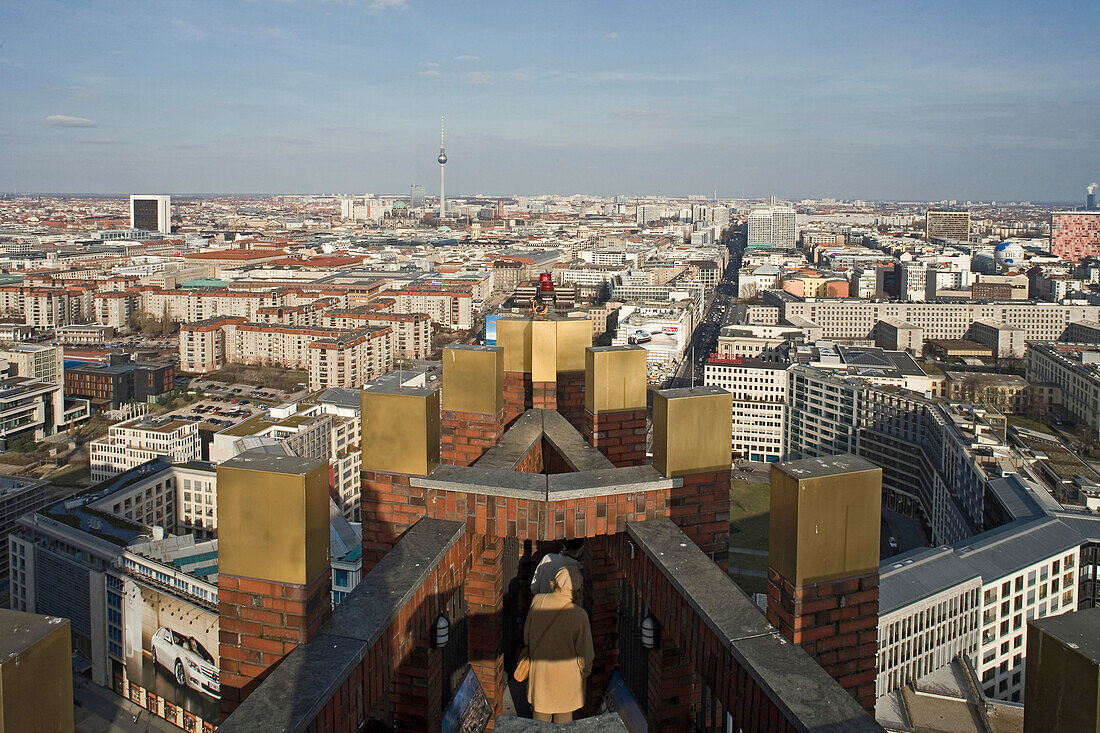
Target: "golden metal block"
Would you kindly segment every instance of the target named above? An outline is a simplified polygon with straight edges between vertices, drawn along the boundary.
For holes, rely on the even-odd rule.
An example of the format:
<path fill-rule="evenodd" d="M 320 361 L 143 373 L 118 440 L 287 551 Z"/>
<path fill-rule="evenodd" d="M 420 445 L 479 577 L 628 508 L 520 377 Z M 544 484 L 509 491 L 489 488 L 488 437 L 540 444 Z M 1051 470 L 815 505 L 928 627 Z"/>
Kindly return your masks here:
<path fill-rule="evenodd" d="M 654 395 L 653 428 L 653 466 L 667 477 L 727 469 L 731 468 L 732 395 L 720 388 L 707 386 L 692 389 L 686 388 L 657 391 Z"/>
<path fill-rule="evenodd" d="M 497 320 L 497 344 L 504 350 L 504 371 L 530 373 L 532 369 L 531 358 L 532 328 L 532 321 L 520 319 L 503 319 Z"/>
<path fill-rule="evenodd" d="M 646 351 L 637 345 L 618 347 L 588 347 L 585 351 L 585 407 L 588 412 L 595 414 L 646 408 Z"/>
<path fill-rule="evenodd" d="M 362 440 L 361 444 L 362 469 L 387 473 L 427 475 L 439 464 L 440 434 L 440 397 L 438 389 L 402 389 L 391 390 L 363 390 L 361 400 Z"/>
<path fill-rule="evenodd" d="M 443 349 L 442 355 L 443 371 L 443 382 L 441 400 L 443 410 L 449 411 L 497 415 L 503 408 L 504 402 L 503 387 L 504 359 L 502 347 L 458 345 Z"/>
<path fill-rule="evenodd" d="M 592 345 L 592 324 L 590 319 L 565 319 L 551 322 L 557 325 L 556 346 L 556 372 L 570 372 L 581 371 L 586 368 L 586 349 Z"/>
<path fill-rule="evenodd" d="M 0 733 L 22 733 L 26 731 L 74 731 L 71 628 L 69 620 L 15 611 L 0 609 Z"/>
<path fill-rule="evenodd" d="M 882 470 L 864 459 L 845 454 L 817 459 L 807 459 L 772 465 L 771 474 L 771 491 L 769 549 L 769 565 L 796 587 L 839 578 L 856 576 L 877 571 L 879 560 Z"/>
<path fill-rule="evenodd" d="M 329 466 L 323 461 L 290 456 L 256 452 L 244 453 L 217 466 L 218 496 L 219 573 L 300 585 L 307 585 L 329 566 L 330 539 L 329 520 Z"/>
<path fill-rule="evenodd" d="M 531 375 L 532 382 L 555 382 L 557 377 L 558 329 L 558 323 L 554 321 L 532 321 L 531 326 Z"/>

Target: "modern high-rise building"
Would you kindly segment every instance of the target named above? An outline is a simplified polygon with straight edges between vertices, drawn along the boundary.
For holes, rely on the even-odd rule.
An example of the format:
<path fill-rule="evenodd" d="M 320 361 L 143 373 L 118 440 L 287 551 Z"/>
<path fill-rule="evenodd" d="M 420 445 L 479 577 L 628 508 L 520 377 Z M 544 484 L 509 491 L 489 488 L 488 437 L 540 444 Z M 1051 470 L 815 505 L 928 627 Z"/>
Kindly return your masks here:
<path fill-rule="evenodd" d="M 970 231 L 970 211 L 930 210 L 926 214 L 926 240 L 936 239 L 958 241 L 969 241 Z"/>
<path fill-rule="evenodd" d="M 171 233 L 171 197 L 167 195 L 130 195 L 130 225 L 132 229 L 155 231 L 166 234 Z"/>
<path fill-rule="evenodd" d="M 341 220 L 355 220 L 355 200 L 351 198 L 341 199 Z"/>
<path fill-rule="evenodd" d="M 1051 247 L 1052 253 L 1064 259 L 1074 261 L 1100 254 L 1100 211 L 1056 211 L 1051 214 Z"/>
<path fill-rule="evenodd" d="M 791 251 L 795 250 L 797 233 L 796 222 L 796 214 L 793 208 L 781 207 L 754 209 L 748 216 L 747 245 L 765 246 L 774 249 Z"/>
<path fill-rule="evenodd" d="M 426 190 L 424 185 L 415 184 L 410 186 L 410 200 L 409 204 L 411 209 L 421 208 L 424 206 L 426 198 Z"/>

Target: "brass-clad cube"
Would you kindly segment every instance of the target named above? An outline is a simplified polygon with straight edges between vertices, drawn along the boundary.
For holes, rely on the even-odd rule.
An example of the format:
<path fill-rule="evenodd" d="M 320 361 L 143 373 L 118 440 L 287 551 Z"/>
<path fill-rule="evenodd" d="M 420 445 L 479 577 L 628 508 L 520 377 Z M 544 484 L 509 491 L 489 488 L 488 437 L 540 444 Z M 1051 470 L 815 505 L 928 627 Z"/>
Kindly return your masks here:
<path fill-rule="evenodd" d="M 307 586 L 329 566 L 330 537 L 329 530 L 329 465 L 323 461 L 291 455 L 267 453 L 261 450 L 250 450 L 217 465 L 218 500 L 219 573 Z"/>
<path fill-rule="evenodd" d="M 72 666 L 72 647 L 70 621 L 66 619 L 0 609 L 0 733 L 22 733 L 26 731 L 73 731 L 74 725 Z"/>
<path fill-rule="evenodd" d="M 654 393 L 653 426 L 653 466 L 667 477 L 729 469 L 731 465 L 732 413 L 732 395 L 717 387 L 705 387 L 662 390 Z"/>
<path fill-rule="evenodd" d="M 1032 620 L 1027 623 L 1027 654 L 1025 664 L 1024 733 L 1043 733 L 1047 731 L 1092 732 L 1100 730 L 1100 606 L 1061 615 Z"/>
<path fill-rule="evenodd" d="M 497 345 L 503 349 L 504 355 L 504 371 L 528 373 L 532 371 L 531 357 L 532 351 L 532 321 L 518 318 L 502 318 L 497 321 Z"/>
<path fill-rule="evenodd" d="M 592 323 L 590 319 L 571 318 L 554 321 L 557 327 L 556 344 L 556 369 L 558 373 L 583 371 L 586 367 L 586 349 L 592 345 Z"/>
<path fill-rule="evenodd" d="M 630 410 L 644 410 L 646 406 L 646 350 L 637 346 L 609 346 L 605 347 L 588 347 L 585 351 L 585 409 L 592 414 L 597 414 Z"/>
<path fill-rule="evenodd" d="M 363 471 L 420 475 L 428 475 L 439 463 L 440 441 L 440 397 L 438 389 L 416 388 L 364 389 L 361 399 L 362 440 L 361 444 L 362 466 Z"/>
<path fill-rule="evenodd" d="M 845 577 L 853 577 L 877 571 L 879 566 L 882 470 L 867 460 L 848 454 L 779 463 L 772 465 L 769 546 L 769 565 L 795 587 Z"/>
<path fill-rule="evenodd" d="M 455 345 L 443 349 L 442 356 L 443 372 L 442 409 L 446 411 L 495 415 L 503 409 L 504 401 L 504 349 L 493 346 Z"/>
<path fill-rule="evenodd" d="M 541 321 L 531 321 L 530 361 L 532 382 L 556 382 L 557 377 L 558 347 L 558 322 L 549 320 Z"/>

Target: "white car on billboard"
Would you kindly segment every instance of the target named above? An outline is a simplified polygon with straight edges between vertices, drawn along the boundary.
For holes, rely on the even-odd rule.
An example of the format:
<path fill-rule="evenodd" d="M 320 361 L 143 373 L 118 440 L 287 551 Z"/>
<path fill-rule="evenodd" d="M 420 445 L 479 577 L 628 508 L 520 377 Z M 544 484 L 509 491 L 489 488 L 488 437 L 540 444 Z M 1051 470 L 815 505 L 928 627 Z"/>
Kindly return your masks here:
<path fill-rule="evenodd" d="M 175 679 L 177 683 L 205 693 L 216 698 L 220 698 L 219 670 L 211 654 L 195 638 L 177 633 L 165 627 L 160 627 L 153 636 L 151 644 L 154 662 L 168 670 Z"/>

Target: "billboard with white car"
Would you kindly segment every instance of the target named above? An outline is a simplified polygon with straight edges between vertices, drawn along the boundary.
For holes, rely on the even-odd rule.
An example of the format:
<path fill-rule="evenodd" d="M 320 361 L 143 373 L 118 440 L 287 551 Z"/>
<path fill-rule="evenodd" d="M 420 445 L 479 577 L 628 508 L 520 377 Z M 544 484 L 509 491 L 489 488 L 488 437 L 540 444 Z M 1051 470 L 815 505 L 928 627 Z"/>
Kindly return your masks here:
<path fill-rule="evenodd" d="M 190 731 L 208 730 L 219 722 L 220 714 L 220 692 L 218 650 L 219 626 L 217 613 L 130 578 L 124 581 L 125 602 L 123 625 L 124 675 L 128 685 L 130 698 L 140 697 L 140 705 Z"/>

